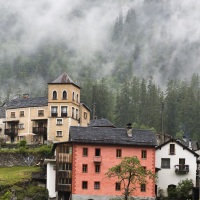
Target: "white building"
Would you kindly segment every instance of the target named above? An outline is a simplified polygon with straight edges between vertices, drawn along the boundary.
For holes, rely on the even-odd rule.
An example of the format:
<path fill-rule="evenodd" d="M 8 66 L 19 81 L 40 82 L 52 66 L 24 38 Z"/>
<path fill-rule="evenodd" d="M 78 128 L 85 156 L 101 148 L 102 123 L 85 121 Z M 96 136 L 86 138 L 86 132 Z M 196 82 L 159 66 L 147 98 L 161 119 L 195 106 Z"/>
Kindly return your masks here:
<path fill-rule="evenodd" d="M 189 148 L 187 147 L 177 140 L 172 139 L 156 147 L 156 159 L 157 177 L 158 175 L 157 184 L 157 196 L 161 196 L 160 195 L 161 190 L 166 197 L 167 195 L 167 189 L 171 187 L 176 187 L 181 180 L 190 179 L 194 180 L 193 181 L 194 186 L 196 186 L 196 177 L 197 163 L 197 159 L 199 155 Z"/>

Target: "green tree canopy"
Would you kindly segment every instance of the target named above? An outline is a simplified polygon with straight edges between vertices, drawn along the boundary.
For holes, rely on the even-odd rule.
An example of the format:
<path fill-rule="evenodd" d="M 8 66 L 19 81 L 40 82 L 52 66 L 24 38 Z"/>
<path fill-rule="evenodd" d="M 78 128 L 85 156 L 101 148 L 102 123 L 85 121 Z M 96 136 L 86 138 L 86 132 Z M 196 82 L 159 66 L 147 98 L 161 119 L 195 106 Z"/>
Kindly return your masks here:
<path fill-rule="evenodd" d="M 117 177 L 120 183 L 122 183 L 123 187 L 122 189 L 124 190 L 123 195 L 125 196 L 125 200 L 129 199 L 128 198 L 128 196 L 130 196 L 136 188 L 137 184 L 146 184 L 150 179 L 154 180 L 155 178 L 155 174 L 150 170 L 145 169 L 140 163 L 139 159 L 135 156 L 131 157 L 124 157 L 122 161 L 118 165 L 114 166 L 111 169 L 110 167 L 107 173 L 106 172 L 106 177 L 110 178 L 115 177 Z"/>

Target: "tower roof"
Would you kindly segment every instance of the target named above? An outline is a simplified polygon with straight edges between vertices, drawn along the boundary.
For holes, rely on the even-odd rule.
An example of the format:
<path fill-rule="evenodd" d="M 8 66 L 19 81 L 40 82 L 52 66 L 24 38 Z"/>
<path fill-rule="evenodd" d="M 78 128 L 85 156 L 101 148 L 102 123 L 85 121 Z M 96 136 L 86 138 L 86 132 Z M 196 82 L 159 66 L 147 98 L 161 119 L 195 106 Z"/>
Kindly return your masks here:
<path fill-rule="evenodd" d="M 67 73 L 64 73 L 62 74 L 52 82 L 49 84 L 72 84 L 80 88 L 69 76 Z"/>

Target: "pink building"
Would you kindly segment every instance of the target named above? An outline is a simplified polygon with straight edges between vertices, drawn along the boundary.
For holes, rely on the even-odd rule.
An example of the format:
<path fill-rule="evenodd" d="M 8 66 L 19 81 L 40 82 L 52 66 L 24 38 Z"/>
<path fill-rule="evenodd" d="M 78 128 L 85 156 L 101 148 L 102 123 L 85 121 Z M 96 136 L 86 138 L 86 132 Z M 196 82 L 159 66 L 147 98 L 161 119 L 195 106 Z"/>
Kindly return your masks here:
<path fill-rule="evenodd" d="M 108 120 L 103 119 L 101 120 L 92 120 L 88 127 L 76 127 L 74 126 L 70 127 L 70 133 L 69 142 L 63 143 L 59 143 L 55 145 L 57 158 L 56 174 L 57 180 L 56 182 L 58 194 L 58 199 L 87 200 L 94 200 L 118 198 L 122 197 L 123 187 L 115 178 L 108 179 L 105 175 L 109 168 L 120 163 L 123 157 L 128 156 L 128 157 L 137 156 L 144 167 L 149 170 L 155 172 L 155 155 L 156 137 L 154 133 L 148 130 L 138 130 L 121 128 L 117 128 L 111 124 Z M 153 181 L 149 181 L 147 185 L 137 185 L 137 188 L 132 195 L 138 199 L 155 200 L 155 184 Z M 69 166 L 63 168 L 62 165 Z"/>

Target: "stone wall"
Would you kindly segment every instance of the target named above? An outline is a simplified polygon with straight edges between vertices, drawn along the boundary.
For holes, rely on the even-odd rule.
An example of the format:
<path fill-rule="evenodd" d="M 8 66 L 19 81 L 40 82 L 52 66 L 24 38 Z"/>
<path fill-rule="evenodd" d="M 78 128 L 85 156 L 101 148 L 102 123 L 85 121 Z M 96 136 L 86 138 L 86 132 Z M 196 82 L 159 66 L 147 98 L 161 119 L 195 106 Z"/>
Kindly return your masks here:
<path fill-rule="evenodd" d="M 16 153 L 0 153 L 0 167 L 4 167 L 21 166 L 28 166 L 39 165 L 39 162 L 43 159 L 41 158 L 36 155 L 29 155 L 27 156 L 22 154 Z"/>

